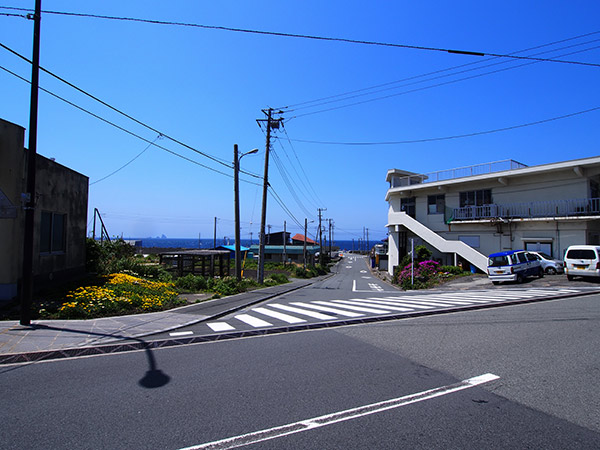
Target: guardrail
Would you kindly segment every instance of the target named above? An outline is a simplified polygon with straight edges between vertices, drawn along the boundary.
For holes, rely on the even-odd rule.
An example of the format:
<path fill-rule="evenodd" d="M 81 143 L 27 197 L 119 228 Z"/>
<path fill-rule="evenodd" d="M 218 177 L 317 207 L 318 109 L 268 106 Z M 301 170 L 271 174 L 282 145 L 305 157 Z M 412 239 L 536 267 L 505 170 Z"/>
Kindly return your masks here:
<path fill-rule="evenodd" d="M 469 206 L 453 209 L 452 221 L 471 220 L 524 218 L 559 217 L 581 216 L 594 215 L 600 215 L 600 198 L 590 198 L 586 199 L 575 199 L 533 202 L 504 204 L 500 205 L 496 204 L 492 204 L 479 206 Z"/>
<path fill-rule="evenodd" d="M 396 177 L 391 180 L 391 188 L 420 184 L 429 183 L 470 176 L 480 175 L 502 171 L 518 169 L 527 167 L 526 165 L 513 160 L 503 160 L 492 162 L 479 164 L 423 174 L 417 174 L 401 177 Z"/>

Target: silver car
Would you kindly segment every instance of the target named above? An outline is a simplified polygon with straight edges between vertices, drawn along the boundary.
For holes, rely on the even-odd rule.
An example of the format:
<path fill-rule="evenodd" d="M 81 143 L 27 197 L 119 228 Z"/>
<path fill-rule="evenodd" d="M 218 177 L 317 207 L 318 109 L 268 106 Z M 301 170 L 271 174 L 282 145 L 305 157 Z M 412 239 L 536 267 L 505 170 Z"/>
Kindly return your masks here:
<path fill-rule="evenodd" d="M 530 253 L 534 254 L 539 261 L 546 274 L 552 275 L 564 272 L 564 262 L 553 258 L 549 255 L 543 252 L 530 251 Z"/>

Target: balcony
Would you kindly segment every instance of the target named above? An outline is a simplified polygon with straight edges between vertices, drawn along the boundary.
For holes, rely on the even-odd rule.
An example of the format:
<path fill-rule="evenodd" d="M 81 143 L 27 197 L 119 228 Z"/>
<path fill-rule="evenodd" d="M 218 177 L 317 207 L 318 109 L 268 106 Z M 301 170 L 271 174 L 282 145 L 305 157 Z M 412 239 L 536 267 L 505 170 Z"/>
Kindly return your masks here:
<path fill-rule="evenodd" d="M 600 198 L 588 198 L 586 199 L 577 199 L 531 202 L 523 203 L 513 203 L 500 205 L 496 204 L 492 204 L 479 206 L 467 206 L 459 208 L 454 208 L 452 216 L 448 222 L 479 220 L 518 219 L 549 218 L 561 218 L 585 216 L 600 216 Z"/>
<path fill-rule="evenodd" d="M 422 174 L 414 174 L 402 177 L 393 177 L 391 180 L 391 188 L 408 186 L 418 184 L 430 183 L 449 180 L 459 178 L 493 173 L 524 168 L 528 166 L 513 160 L 501 160 L 492 162 L 469 166 Z"/>

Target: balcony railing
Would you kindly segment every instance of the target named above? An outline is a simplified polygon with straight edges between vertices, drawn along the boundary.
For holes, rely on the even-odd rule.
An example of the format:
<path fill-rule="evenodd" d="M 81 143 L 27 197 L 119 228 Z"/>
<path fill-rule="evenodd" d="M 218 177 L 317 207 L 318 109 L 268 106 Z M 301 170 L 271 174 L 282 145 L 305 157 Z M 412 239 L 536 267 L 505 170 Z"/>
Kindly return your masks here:
<path fill-rule="evenodd" d="M 422 174 L 418 174 L 402 177 L 394 177 L 391 181 L 391 188 L 442 181 L 458 178 L 486 174 L 503 171 L 518 169 L 527 167 L 526 165 L 513 160 L 501 160 L 492 162 L 469 166 Z"/>
<path fill-rule="evenodd" d="M 525 218 L 560 217 L 600 215 L 600 198 L 590 198 L 586 199 L 577 199 L 546 201 L 504 204 L 503 205 L 493 204 L 478 206 L 469 206 L 453 209 L 453 214 L 450 221 L 471 220 L 483 220 L 502 219 Z"/>

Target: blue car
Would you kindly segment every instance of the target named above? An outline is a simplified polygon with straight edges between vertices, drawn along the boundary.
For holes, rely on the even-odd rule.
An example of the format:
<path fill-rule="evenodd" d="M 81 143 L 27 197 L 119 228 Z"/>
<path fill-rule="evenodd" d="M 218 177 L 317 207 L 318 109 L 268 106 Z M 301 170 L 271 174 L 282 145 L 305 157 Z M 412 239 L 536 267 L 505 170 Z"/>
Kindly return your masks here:
<path fill-rule="evenodd" d="M 526 277 L 531 276 L 543 277 L 544 270 L 536 256 L 523 250 L 513 250 L 489 254 L 487 271 L 489 279 L 496 285 L 503 281 L 515 281 L 520 284 Z"/>

